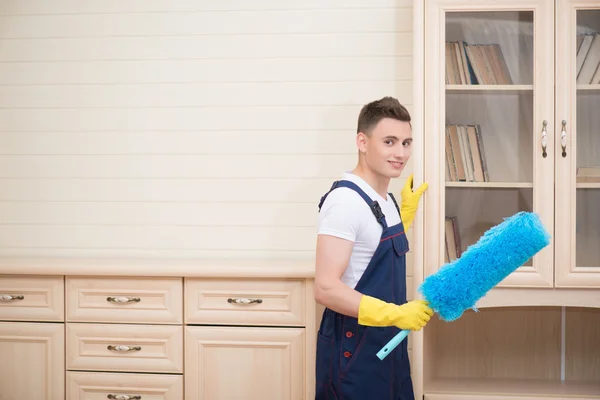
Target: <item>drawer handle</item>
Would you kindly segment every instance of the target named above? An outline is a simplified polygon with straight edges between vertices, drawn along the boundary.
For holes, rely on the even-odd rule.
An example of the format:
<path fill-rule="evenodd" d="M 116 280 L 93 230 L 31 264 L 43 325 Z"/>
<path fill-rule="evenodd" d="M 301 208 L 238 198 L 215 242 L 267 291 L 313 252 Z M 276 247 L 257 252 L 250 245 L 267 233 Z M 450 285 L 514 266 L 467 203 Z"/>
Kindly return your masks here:
<path fill-rule="evenodd" d="M 263 300 L 261 299 L 238 298 L 232 299 L 234 298 L 229 298 L 228 301 L 228 303 L 237 304 L 251 304 L 255 303 L 257 304 L 261 304 Z"/>
<path fill-rule="evenodd" d="M 567 124 L 566 120 L 562 120 L 561 141 L 562 153 L 562 157 L 565 158 L 567 154 L 566 152 L 567 142 L 566 124 Z"/>
<path fill-rule="evenodd" d="M 25 296 L 21 295 L 15 295 L 3 294 L 1 295 L 0 296 L 0 300 L 5 301 L 23 300 Z"/>
<path fill-rule="evenodd" d="M 109 350 L 119 352 L 124 352 L 141 351 L 141 346 L 137 346 L 117 345 L 108 345 L 107 348 Z"/>
<path fill-rule="evenodd" d="M 545 119 L 543 122 L 543 126 L 541 138 L 542 154 L 542 155 L 545 159 L 547 156 L 547 142 L 548 144 L 547 135 L 547 125 L 548 123 Z"/>
<path fill-rule="evenodd" d="M 118 394 L 116 395 L 112 394 L 108 394 L 107 397 L 108 399 L 115 400 L 141 400 L 143 396 L 139 395 L 133 395 L 133 396 L 122 394 Z"/>
<path fill-rule="evenodd" d="M 136 302 L 140 302 L 142 300 L 138 297 L 134 297 L 114 296 L 110 296 L 106 298 L 108 302 L 117 303 L 123 304 Z"/>

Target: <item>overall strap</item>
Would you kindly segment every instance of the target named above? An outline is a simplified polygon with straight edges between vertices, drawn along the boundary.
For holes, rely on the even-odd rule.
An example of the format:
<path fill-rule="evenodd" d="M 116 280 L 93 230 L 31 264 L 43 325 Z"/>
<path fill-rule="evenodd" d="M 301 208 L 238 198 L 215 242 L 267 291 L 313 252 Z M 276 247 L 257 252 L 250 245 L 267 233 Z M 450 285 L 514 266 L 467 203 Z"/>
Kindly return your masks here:
<path fill-rule="evenodd" d="M 388 193 L 388 194 L 391 198 L 392 199 L 395 206 L 398 211 L 401 217 L 401 214 L 400 209 L 396 200 L 392 193 Z"/>
<path fill-rule="evenodd" d="M 377 221 L 382 225 L 383 229 L 387 229 L 387 223 L 384 215 L 378 202 L 371 199 L 359 186 L 354 183 L 350 181 L 344 180 L 338 180 L 340 181 L 335 181 L 329 191 L 322 197 L 318 206 L 319 212 L 328 194 L 333 190 L 340 187 L 345 187 L 353 190 L 359 194 L 367 204 L 370 208 L 374 215 Z"/>

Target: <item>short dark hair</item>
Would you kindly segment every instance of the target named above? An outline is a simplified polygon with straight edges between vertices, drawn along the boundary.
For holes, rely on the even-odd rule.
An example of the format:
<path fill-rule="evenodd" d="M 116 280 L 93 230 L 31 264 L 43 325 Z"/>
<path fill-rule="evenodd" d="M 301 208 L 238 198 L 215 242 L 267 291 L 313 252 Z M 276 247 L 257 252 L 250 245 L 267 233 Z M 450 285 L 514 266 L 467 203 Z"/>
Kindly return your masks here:
<path fill-rule="evenodd" d="M 357 128 L 357 134 L 361 132 L 370 135 L 372 129 L 384 118 L 391 118 L 410 123 L 411 119 L 410 114 L 406 108 L 394 97 L 387 96 L 377 100 L 373 101 L 363 106 L 359 114 Z"/>

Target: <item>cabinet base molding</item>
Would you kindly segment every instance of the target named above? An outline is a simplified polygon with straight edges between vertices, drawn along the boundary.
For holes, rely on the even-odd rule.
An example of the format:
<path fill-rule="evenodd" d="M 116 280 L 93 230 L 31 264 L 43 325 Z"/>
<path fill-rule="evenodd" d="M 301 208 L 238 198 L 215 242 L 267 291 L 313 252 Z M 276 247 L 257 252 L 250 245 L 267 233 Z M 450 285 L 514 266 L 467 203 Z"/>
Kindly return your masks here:
<path fill-rule="evenodd" d="M 461 379 L 450 378 L 446 379 L 436 379 L 424 385 L 425 400 L 465 400 L 469 399 L 476 400 L 506 400 L 509 395 L 511 400 L 576 400 L 585 400 L 600 399 L 600 381 L 595 382 L 557 381 L 546 380 L 486 379 Z"/>

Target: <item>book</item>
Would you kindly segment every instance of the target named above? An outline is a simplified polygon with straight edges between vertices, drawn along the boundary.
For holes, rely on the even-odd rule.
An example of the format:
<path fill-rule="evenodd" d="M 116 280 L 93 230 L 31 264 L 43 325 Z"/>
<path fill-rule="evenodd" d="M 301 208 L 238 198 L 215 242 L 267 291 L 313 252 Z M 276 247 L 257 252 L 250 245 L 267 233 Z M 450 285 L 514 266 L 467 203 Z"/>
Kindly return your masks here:
<path fill-rule="evenodd" d="M 488 169 L 481 134 L 481 127 L 478 125 L 454 125 L 448 124 L 446 127 L 445 149 L 446 167 L 447 172 L 445 180 L 450 181 L 485 182 L 490 181 Z"/>
<path fill-rule="evenodd" d="M 462 246 L 458 226 L 458 220 L 456 216 L 445 217 L 445 261 L 448 262 L 454 261 L 460 257 L 462 253 Z"/>
<path fill-rule="evenodd" d="M 461 85 L 474 85 L 478 84 L 485 85 L 504 85 L 513 84 L 509 69 L 504 58 L 500 45 L 495 43 L 491 44 L 469 44 L 463 41 L 450 41 L 445 43 L 446 84 Z"/>

